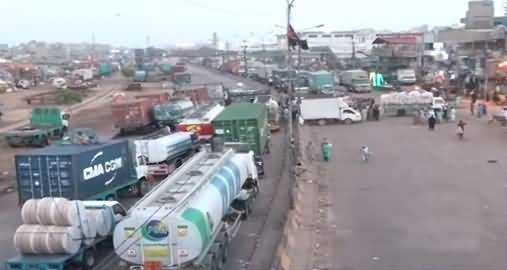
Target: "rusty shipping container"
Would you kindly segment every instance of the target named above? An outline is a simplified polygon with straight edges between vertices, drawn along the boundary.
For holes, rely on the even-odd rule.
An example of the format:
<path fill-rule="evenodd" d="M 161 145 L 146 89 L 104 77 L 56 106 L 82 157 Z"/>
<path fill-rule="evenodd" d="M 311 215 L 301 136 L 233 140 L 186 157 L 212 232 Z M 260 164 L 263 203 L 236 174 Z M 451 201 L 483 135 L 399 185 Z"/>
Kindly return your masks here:
<path fill-rule="evenodd" d="M 120 102 L 111 104 L 113 123 L 114 123 L 114 127 L 120 130 L 120 133 L 131 131 L 143 128 L 149 126 L 153 123 L 153 108 L 152 101 L 148 99 L 137 99 L 124 102 Z"/>
<path fill-rule="evenodd" d="M 135 96 L 135 99 L 147 99 L 151 101 L 152 106 L 165 103 L 169 100 L 170 96 L 171 95 L 167 92 L 163 92 L 165 93 L 158 93 L 141 95 Z"/>
<path fill-rule="evenodd" d="M 194 104 L 196 106 L 204 105 L 209 103 L 209 96 L 207 87 L 199 87 L 201 88 L 187 89 L 183 89 L 175 90 L 174 95 L 175 96 L 182 96 L 190 98 L 191 100 Z"/>

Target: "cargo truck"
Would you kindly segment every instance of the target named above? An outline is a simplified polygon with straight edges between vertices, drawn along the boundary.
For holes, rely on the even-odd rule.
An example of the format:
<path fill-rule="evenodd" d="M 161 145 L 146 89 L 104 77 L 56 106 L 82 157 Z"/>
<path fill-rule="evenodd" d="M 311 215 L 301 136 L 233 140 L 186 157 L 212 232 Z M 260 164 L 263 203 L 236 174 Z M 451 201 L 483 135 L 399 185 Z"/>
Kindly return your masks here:
<path fill-rule="evenodd" d="M 171 270 L 209 270 L 222 269 L 227 260 L 230 246 L 243 220 L 251 214 L 252 206 L 259 191 L 259 183 L 252 151 L 241 153 L 215 146 L 213 151 L 203 151 L 197 154 L 133 206 L 129 211 L 128 216 L 115 227 L 113 238 L 115 253 L 132 268 L 152 267 Z"/>
<path fill-rule="evenodd" d="M 217 104 L 210 104 L 202 107 L 198 109 L 192 113 L 187 117 L 180 122 L 176 127 L 176 131 L 191 132 L 197 135 L 200 141 L 209 142 L 213 136 L 215 132 L 212 122 L 224 109 L 223 105 Z"/>
<path fill-rule="evenodd" d="M 199 150 L 198 138 L 194 133 L 188 132 L 177 132 L 169 134 L 156 134 L 138 139 L 134 140 L 134 144 L 136 145 L 136 151 L 140 157 L 144 160 L 148 167 L 148 175 L 158 176 L 163 175 L 168 175 L 173 170 L 181 166 L 187 158 L 191 156 Z"/>
<path fill-rule="evenodd" d="M 3 134 L 10 147 L 27 146 L 45 146 L 49 145 L 51 139 L 60 138 L 64 135 L 69 125 L 70 114 L 56 107 L 41 107 L 32 109 L 30 124 L 22 127 L 7 131 Z"/>
<path fill-rule="evenodd" d="M 172 72 L 171 78 L 172 82 L 178 85 L 187 84 L 191 84 L 192 81 L 191 77 L 192 79 L 191 73 L 187 72 L 174 72 L 173 74 Z"/>
<path fill-rule="evenodd" d="M 130 193 L 136 193 L 140 196 L 144 195 L 148 188 L 146 181 L 147 167 L 140 155 L 136 150 L 134 144 L 125 140 L 84 145 L 66 144 L 51 146 L 16 155 L 15 160 L 17 188 L 19 203 L 22 204 L 29 199 L 49 197 L 62 197 L 74 200 L 112 200 L 120 196 Z"/>
<path fill-rule="evenodd" d="M 334 90 L 335 86 L 335 81 L 334 74 L 330 72 L 326 71 L 316 71 L 318 72 L 313 72 L 309 74 L 308 79 L 308 84 L 311 92 L 313 93 L 317 93 L 328 92 Z"/>
<path fill-rule="evenodd" d="M 114 127 L 119 130 L 120 135 L 132 133 L 148 133 L 163 127 L 168 126 L 174 129 L 177 123 L 194 110 L 194 104 L 189 99 L 181 98 L 175 98 L 165 102 L 153 105 L 158 102 L 151 98 L 142 98 L 138 99 L 115 102 L 111 105 Z"/>
<path fill-rule="evenodd" d="M 313 124 L 325 125 L 326 124 L 336 122 L 342 122 L 346 124 L 351 124 L 355 122 L 359 122 L 362 120 L 360 112 L 352 108 L 341 98 L 324 98 L 308 99 L 306 98 L 301 101 L 300 109 L 301 107 L 301 116 L 304 121 Z"/>
<path fill-rule="evenodd" d="M 360 93 L 371 92 L 372 89 L 368 74 L 366 71 L 358 69 L 354 70 L 347 70 L 340 74 L 340 84 L 348 88 L 349 91 L 354 92 Z"/>
<path fill-rule="evenodd" d="M 250 150 L 254 151 L 256 155 L 261 156 L 269 151 L 269 141 L 268 137 L 270 133 L 267 114 L 267 109 L 265 104 L 257 103 L 233 103 L 226 107 L 223 112 L 212 121 L 215 131 L 216 136 L 223 138 L 226 143 L 244 143 L 249 145 Z"/>
<path fill-rule="evenodd" d="M 71 226 L 55 227 L 50 225 L 36 224 L 37 216 L 42 216 L 38 208 L 39 204 L 43 210 L 44 206 L 53 203 L 53 208 L 56 202 L 61 206 L 70 202 L 61 198 L 47 198 L 43 200 L 30 200 L 22 208 L 23 225 L 18 228 L 14 236 L 14 245 L 20 254 L 7 260 L 6 270 L 15 270 L 38 269 L 43 270 L 86 269 L 92 269 L 96 263 L 96 257 L 101 252 L 107 252 L 112 243 L 112 234 L 117 224 L 126 217 L 127 213 L 124 207 L 116 201 L 87 201 L 71 202 L 83 207 L 71 209 L 59 207 L 59 211 L 67 210 L 65 214 L 75 215 L 69 212 L 78 209 L 84 210 L 84 214 L 79 212 L 76 216 L 79 221 L 73 224 L 79 228 L 87 228 L 86 232 L 81 229 L 73 230 Z M 30 249 L 26 242 L 32 239 L 40 239 L 39 235 L 53 240 L 52 242 L 46 241 L 36 250 Z M 59 253 L 54 252 L 52 244 L 62 242 L 69 244 Z M 89 223 L 83 217 L 93 219 L 93 224 Z M 92 225 L 98 230 L 92 230 Z M 34 206 L 30 212 L 30 206 Z M 73 234 L 70 232 L 78 232 Z"/>

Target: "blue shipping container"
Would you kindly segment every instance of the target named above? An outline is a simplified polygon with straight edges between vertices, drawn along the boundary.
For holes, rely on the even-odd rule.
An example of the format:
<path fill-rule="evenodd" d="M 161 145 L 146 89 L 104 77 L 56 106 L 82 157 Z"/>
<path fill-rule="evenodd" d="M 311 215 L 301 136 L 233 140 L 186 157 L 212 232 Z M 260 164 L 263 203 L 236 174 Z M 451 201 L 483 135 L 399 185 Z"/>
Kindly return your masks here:
<path fill-rule="evenodd" d="M 93 145 L 54 145 L 15 156 L 17 185 L 20 205 L 30 198 L 57 197 L 80 200 L 91 199 L 104 199 L 118 190 L 129 186 L 137 182 L 132 155 L 128 140 Z"/>

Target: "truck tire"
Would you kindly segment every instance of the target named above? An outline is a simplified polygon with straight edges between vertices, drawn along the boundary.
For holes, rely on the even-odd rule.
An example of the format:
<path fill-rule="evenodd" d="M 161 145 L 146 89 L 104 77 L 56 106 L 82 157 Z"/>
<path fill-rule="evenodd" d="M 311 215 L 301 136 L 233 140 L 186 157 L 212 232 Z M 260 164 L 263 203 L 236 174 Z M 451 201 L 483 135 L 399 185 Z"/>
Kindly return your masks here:
<path fill-rule="evenodd" d="M 43 136 L 40 140 L 39 145 L 40 147 L 44 147 L 49 145 L 49 139 L 45 136 Z"/>
<path fill-rule="evenodd" d="M 82 264 L 84 270 L 90 270 L 95 266 L 96 262 L 95 253 L 94 255 L 94 250 L 90 248 L 91 249 L 86 250 L 83 255 Z"/>
<path fill-rule="evenodd" d="M 322 126 L 326 125 L 327 121 L 323 119 L 319 120 L 318 120 L 317 124 L 320 126 Z"/>
<path fill-rule="evenodd" d="M 348 118 L 344 120 L 344 122 L 347 126 L 348 125 L 352 124 L 353 121 L 350 119 Z"/>
<path fill-rule="evenodd" d="M 182 166 L 183 164 L 183 163 L 182 159 L 177 159 L 175 162 L 175 168 L 178 168 Z"/>

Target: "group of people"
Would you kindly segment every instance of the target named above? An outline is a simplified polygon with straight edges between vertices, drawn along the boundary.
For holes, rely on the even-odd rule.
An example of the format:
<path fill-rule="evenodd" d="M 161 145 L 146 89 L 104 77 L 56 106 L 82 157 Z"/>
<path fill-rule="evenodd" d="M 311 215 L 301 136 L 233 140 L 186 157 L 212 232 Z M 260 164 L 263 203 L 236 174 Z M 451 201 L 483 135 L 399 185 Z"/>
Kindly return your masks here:
<path fill-rule="evenodd" d="M 361 112 L 361 116 L 364 122 L 365 121 L 370 120 L 379 121 L 380 119 L 380 109 L 378 105 L 376 104 L 373 105 L 364 107 L 360 110 Z"/>
<path fill-rule="evenodd" d="M 444 122 L 450 122 L 448 121 L 454 122 L 456 119 L 456 110 L 453 106 L 449 109 L 446 105 L 442 110 L 431 109 L 429 110 L 419 110 L 415 112 L 414 119 L 414 124 L 417 124 L 421 122 L 427 121 L 428 126 L 430 130 L 434 130 L 437 123 Z"/>

